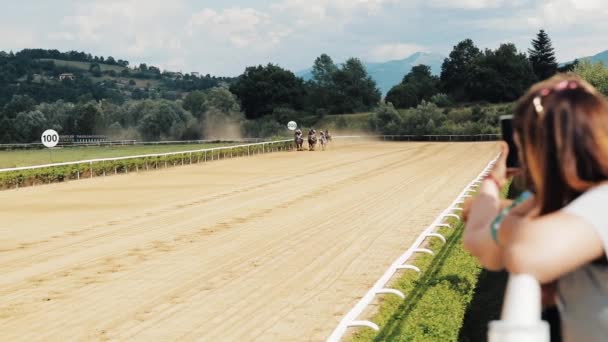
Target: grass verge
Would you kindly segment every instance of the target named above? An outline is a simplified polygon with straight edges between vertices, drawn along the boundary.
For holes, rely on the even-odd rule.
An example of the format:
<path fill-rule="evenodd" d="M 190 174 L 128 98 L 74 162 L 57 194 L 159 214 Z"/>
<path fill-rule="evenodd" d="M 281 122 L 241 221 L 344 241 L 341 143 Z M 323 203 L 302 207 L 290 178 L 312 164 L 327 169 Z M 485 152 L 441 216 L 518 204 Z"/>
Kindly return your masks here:
<path fill-rule="evenodd" d="M 425 254 L 417 256 L 413 263 L 422 270 L 421 276 L 412 271 L 405 271 L 390 287 L 401 290 L 407 297 L 403 300 L 396 296 L 382 296 L 378 312 L 370 319 L 382 328 L 379 332 L 364 328 L 358 329 L 349 340 L 357 342 L 376 341 L 485 341 L 488 321 L 498 319 L 507 278 L 506 273 L 494 273 L 483 270 L 475 258 L 465 251 L 462 242 L 464 223 L 451 221 L 454 228 L 441 228 L 438 232 L 447 238 L 446 244 L 435 238 L 428 243 L 428 248 L 435 252 L 434 256 Z M 508 186 L 502 193 L 508 193 Z"/>
<path fill-rule="evenodd" d="M 269 145 L 254 145 L 235 147 L 226 146 L 210 151 L 203 151 L 162 156 L 153 156 L 133 158 L 120 160 L 85 163 L 79 162 L 75 164 L 32 169 L 0 172 L 0 189 L 14 189 L 19 187 L 60 182 L 76 179 L 97 177 L 121 173 L 137 172 L 164 168 L 181 165 L 196 164 L 204 162 L 242 156 L 253 155 L 288 149 L 292 146 L 292 141 L 280 142 L 276 141 Z"/>
<path fill-rule="evenodd" d="M 46 149 L 18 150 L 0 151 L 0 168 L 7 168 L 37 165 L 52 163 L 67 162 L 92 159 L 124 157 L 129 156 L 160 153 L 176 152 L 219 147 L 233 145 L 237 143 L 206 143 L 204 144 L 178 144 L 156 145 L 138 145 L 116 146 L 97 146 L 75 147 L 55 148 L 50 151 Z"/>
<path fill-rule="evenodd" d="M 408 270 L 404 275 L 395 281 L 392 287 L 400 290 L 406 294 L 406 299 L 402 300 L 395 296 L 385 296 L 382 301 L 380 309 L 371 320 L 381 326 L 381 331 L 377 333 L 369 329 L 361 329 L 353 335 L 352 341 L 457 341 L 468 304 L 473 298 L 478 276 L 482 270 L 476 260 L 463 249 L 461 242 L 463 227 L 462 223 L 457 223 L 454 229 L 443 228 L 438 231 L 447 238 L 447 242 L 444 246 L 440 240 L 434 239 L 427 246 L 435 252 L 435 256 L 425 254 L 417 257 L 414 263 L 423 271 L 421 275 Z"/>

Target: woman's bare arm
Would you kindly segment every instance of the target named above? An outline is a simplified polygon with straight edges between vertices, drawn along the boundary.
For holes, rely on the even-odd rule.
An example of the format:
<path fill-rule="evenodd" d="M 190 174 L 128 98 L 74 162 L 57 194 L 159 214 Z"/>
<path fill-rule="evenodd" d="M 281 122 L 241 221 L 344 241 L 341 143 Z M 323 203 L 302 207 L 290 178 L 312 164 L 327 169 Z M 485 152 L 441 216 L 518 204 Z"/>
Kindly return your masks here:
<path fill-rule="evenodd" d="M 484 267 L 491 270 L 499 270 L 505 268 L 502 259 L 502 253 L 498 245 L 493 241 L 490 230 L 490 225 L 498 214 L 501 208 L 501 202 L 498 187 L 490 181 L 484 181 L 479 189 L 479 193 L 472 202 L 466 218 L 466 222 L 463 239 L 465 249 L 479 260 Z"/>
<path fill-rule="evenodd" d="M 561 276 L 570 272 L 603 256 L 605 252 L 601 238 L 597 232 L 589 223 L 575 215 L 561 211 L 540 217 L 536 217 L 521 210 L 515 210 L 504 219 L 499 232 L 499 240 L 502 246 L 501 259 L 507 269 L 512 273 L 522 273 L 531 274 L 542 283 L 547 283 L 555 280 Z"/>

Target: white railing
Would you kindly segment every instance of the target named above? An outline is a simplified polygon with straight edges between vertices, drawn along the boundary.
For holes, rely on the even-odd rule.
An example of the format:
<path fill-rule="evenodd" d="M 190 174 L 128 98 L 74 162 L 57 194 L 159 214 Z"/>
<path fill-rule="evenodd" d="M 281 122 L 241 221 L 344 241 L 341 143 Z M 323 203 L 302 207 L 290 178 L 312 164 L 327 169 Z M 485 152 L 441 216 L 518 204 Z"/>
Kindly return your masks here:
<path fill-rule="evenodd" d="M 347 314 L 343 318 L 327 340 L 330 342 L 336 342 L 340 340 L 349 327 L 367 327 L 379 331 L 380 327 L 373 322 L 361 319 L 361 315 L 365 309 L 374 299 L 378 294 L 393 294 L 405 299 L 405 294 L 400 291 L 395 289 L 387 288 L 389 282 L 398 270 L 411 270 L 420 273 L 420 269 L 413 265 L 407 264 L 407 262 L 414 253 L 422 253 L 433 254 L 433 251 L 422 247 L 423 243 L 427 238 L 436 237 L 445 242 L 446 238 L 436 232 L 439 227 L 446 227 L 453 228 L 446 221 L 450 218 L 460 219 L 460 216 L 454 213 L 463 210 L 459 205 L 463 204 L 465 199 L 473 195 L 469 194 L 475 192 L 475 188 L 479 187 L 483 179 L 489 172 L 496 162 L 494 158 L 485 168 L 472 182 L 468 184 L 465 188 L 446 210 L 443 211 L 420 235 L 409 249 L 395 261 L 391 265 L 384 274 Z"/>
<path fill-rule="evenodd" d="M 291 139 L 284 139 L 275 141 L 254 143 L 184 151 L 109 158 L 96 159 L 38 165 L 0 169 L 0 173 L 16 172 L 39 169 L 45 169 L 66 166 L 75 166 L 74 170 L 67 174 L 56 175 L 52 174 L 28 175 L 17 174 L 15 178 L 5 177 L 3 181 L 0 176 L 0 187 L 4 189 L 13 187 L 18 188 L 24 184 L 34 185 L 40 183 L 48 183 L 73 179 L 81 179 L 81 173 L 88 174 L 89 178 L 93 178 L 98 170 L 99 176 L 106 176 L 107 171 L 116 174 L 120 171 L 126 173 L 131 171 L 140 172 L 140 166 L 136 159 L 145 159 L 145 165 L 141 165 L 142 169 L 149 170 L 148 159 L 159 157 L 176 156 L 181 156 L 179 161 L 180 165 L 193 164 L 193 156 L 198 156 L 195 163 L 200 163 L 199 159 L 201 152 L 205 162 L 207 161 L 207 154 L 211 154 L 211 161 L 216 151 L 225 151 L 222 159 L 233 156 L 234 149 L 247 148 L 247 155 L 250 155 L 250 148 L 256 150 L 251 153 L 258 153 L 261 145 L 261 153 L 265 153 L 267 148 L 281 150 L 292 149 Z M 481 140 L 478 135 L 456 136 L 417 136 L 402 136 L 378 135 L 360 136 L 335 136 L 339 139 L 359 138 L 370 139 L 404 141 L 414 141 L 424 139 L 433 141 L 439 137 L 444 141 L 450 141 L 445 137 L 459 137 L 458 140 L 476 141 Z M 114 165 L 113 170 L 107 170 L 105 163 L 100 169 L 93 166 L 102 163 L 133 160 L 133 165 Z M 158 161 L 154 161 L 153 168 L 159 168 Z M 168 168 L 168 163 L 165 159 L 164 166 Z M 177 166 L 177 162 L 173 160 L 173 166 Z"/>
<path fill-rule="evenodd" d="M 166 169 L 172 161 L 172 166 L 192 164 L 228 158 L 249 156 L 271 152 L 293 150 L 292 139 L 249 144 L 225 146 L 221 147 L 174 152 L 150 154 L 111 158 L 105 158 L 20 167 L 0 169 L 0 186 L 4 189 L 13 188 L 17 189 L 21 186 L 51 183 L 57 181 L 63 181 L 73 179 L 80 180 L 82 176 L 90 178 L 97 176 L 106 176 L 107 172 L 118 174 L 119 172 L 127 174 L 131 171 L 136 172 L 162 168 L 163 163 Z M 52 168 L 71 166 L 74 168 L 58 175 L 50 172 Z M 25 175 L 20 172 L 38 169 L 49 169 L 49 171 L 38 174 Z M 180 158 L 161 158 L 180 155 Z M 8 175 L 2 180 L 2 174 Z"/>
<path fill-rule="evenodd" d="M 173 145 L 223 143 L 255 143 L 264 142 L 265 139 L 259 138 L 243 138 L 239 139 L 218 139 L 196 140 L 163 141 L 146 141 L 126 140 L 104 141 L 94 141 L 90 138 L 91 142 L 86 139 L 76 142 L 60 142 L 57 147 L 80 147 L 103 146 L 116 146 L 139 145 L 168 145 L 175 144 Z M 0 150 L 21 149 L 42 149 L 46 147 L 41 143 L 15 143 L 13 144 L 0 144 Z"/>
<path fill-rule="evenodd" d="M 489 324 L 488 337 L 488 342 L 550 342 L 550 330 L 547 322 L 541 320 L 541 290 L 538 282 L 533 276 L 523 274 L 521 275 L 510 275 L 505 294 L 501 317 L 501 321 L 494 321 Z"/>
<path fill-rule="evenodd" d="M 270 141 L 247 144 L 225 146 L 213 148 L 191 150 L 175 152 L 160 153 L 140 155 L 120 157 L 85 160 L 39 165 L 0 169 L 0 172 L 6 172 L 28 170 L 61 166 L 87 164 L 134 159 L 159 157 L 175 155 L 184 155 L 205 152 L 211 152 L 219 150 L 223 150 L 257 146 L 265 146 L 280 143 L 284 143 L 294 141 L 291 139 Z M 462 139 L 469 138 L 473 138 L 483 136 L 495 136 L 497 135 L 484 135 L 431 135 L 421 136 L 399 135 L 364 135 L 336 136 L 333 138 L 342 139 L 348 139 L 361 138 L 366 139 L 395 140 L 422 137 L 434 138 L 439 137 L 447 138 L 458 137 Z M 135 144 L 142 145 L 167 144 L 202 143 L 217 142 L 218 140 L 194 140 L 190 141 L 177 141 L 155 142 L 135 142 Z M 21 144 L 24 145 L 40 145 L 37 143 L 32 144 Z M 259 138 L 253 138 L 255 141 Z"/>
<path fill-rule="evenodd" d="M 47 164 L 40 165 L 0 169 L 0 172 L 9 172 L 47 168 L 63 166 L 87 164 L 91 165 L 94 163 L 107 162 L 146 158 L 151 158 L 168 156 L 181 155 L 185 156 L 197 153 L 202 153 L 218 151 L 228 151 L 240 148 L 249 148 L 257 146 L 262 146 L 262 153 L 266 153 L 266 147 L 271 148 L 276 144 L 290 142 L 293 140 L 289 139 L 290 140 L 279 140 L 275 141 L 250 144 L 226 146 L 213 148 L 164 153 L 147 154 L 131 156 L 110 158 L 105 158 L 67 162 Z"/>

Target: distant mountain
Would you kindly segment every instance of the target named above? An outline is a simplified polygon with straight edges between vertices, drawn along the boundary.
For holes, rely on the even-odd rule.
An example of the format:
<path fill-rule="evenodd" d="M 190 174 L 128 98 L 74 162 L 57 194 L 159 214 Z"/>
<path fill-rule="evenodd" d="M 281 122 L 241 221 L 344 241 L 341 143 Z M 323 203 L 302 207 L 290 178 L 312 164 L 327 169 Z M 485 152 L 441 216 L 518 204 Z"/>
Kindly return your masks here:
<path fill-rule="evenodd" d="M 587 59 L 593 62 L 602 62 L 605 64 L 604 65 L 608 66 L 608 50 L 607 50 L 592 56 L 578 58 L 581 60 Z M 568 61 L 570 62 L 560 64 L 560 66 L 567 64 L 572 62 L 573 61 Z"/>
<path fill-rule="evenodd" d="M 364 64 L 369 74 L 376 82 L 378 86 L 384 95 L 395 85 L 399 84 L 405 75 L 410 71 L 412 67 L 422 64 L 430 66 L 434 75 L 439 75 L 441 71 L 441 66 L 446 56 L 435 53 L 418 52 L 402 60 L 396 60 L 378 63 L 371 63 L 365 62 Z M 296 75 L 306 80 L 312 79 L 312 68 L 296 73 Z"/>
<path fill-rule="evenodd" d="M 593 56 L 588 57 L 591 61 L 596 62 L 600 61 L 604 63 L 604 64 L 608 66 L 608 50 L 601 52 Z"/>

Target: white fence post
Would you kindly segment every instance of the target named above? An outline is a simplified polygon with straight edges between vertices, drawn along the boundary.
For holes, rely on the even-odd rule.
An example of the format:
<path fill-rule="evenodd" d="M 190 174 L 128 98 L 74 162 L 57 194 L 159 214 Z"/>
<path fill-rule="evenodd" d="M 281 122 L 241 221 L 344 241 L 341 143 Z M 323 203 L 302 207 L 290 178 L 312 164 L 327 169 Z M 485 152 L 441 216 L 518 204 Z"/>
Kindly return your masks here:
<path fill-rule="evenodd" d="M 539 283 L 534 277 L 524 274 L 510 275 L 507 286 L 503 303 L 503 307 L 500 321 L 494 321 L 489 323 L 488 337 L 488 342 L 550 342 L 550 337 L 549 326 L 547 322 L 541 320 L 541 291 Z"/>
<path fill-rule="evenodd" d="M 446 238 L 434 232 L 438 227 L 446 225 L 445 220 L 453 215 L 456 218 L 461 219 L 456 215 L 450 214 L 457 202 L 461 200 L 464 195 L 469 192 L 472 184 L 485 172 L 493 166 L 495 159 L 489 163 L 479 177 L 467 185 L 461 193 L 446 210 L 443 211 L 418 237 L 411 247 L 395 261 L 391 265 L 383 275 L 342 319 L 327 340 L 330 342 L 339 342 L 348 328 L 356 326 L 363 326 L 371 328 L 377 331 L 379 328 L 375 323 L 368 321 L 358 319 L 365 309 L 374 299 L 378 293 L 396 293 L 392 291 L 386 291 L 386 285 L 397 271 L 407 269 L 414 270 L 420 272 L 419 268 L 406 264 L 406 261 L 415 253 L 420 253 L 435 254 L 429 249 L 421 248 L 423 241 L 429 237 L 439 237 L 442 241 Z M 497 340 L 490 342 L 500 342 Z"/>

